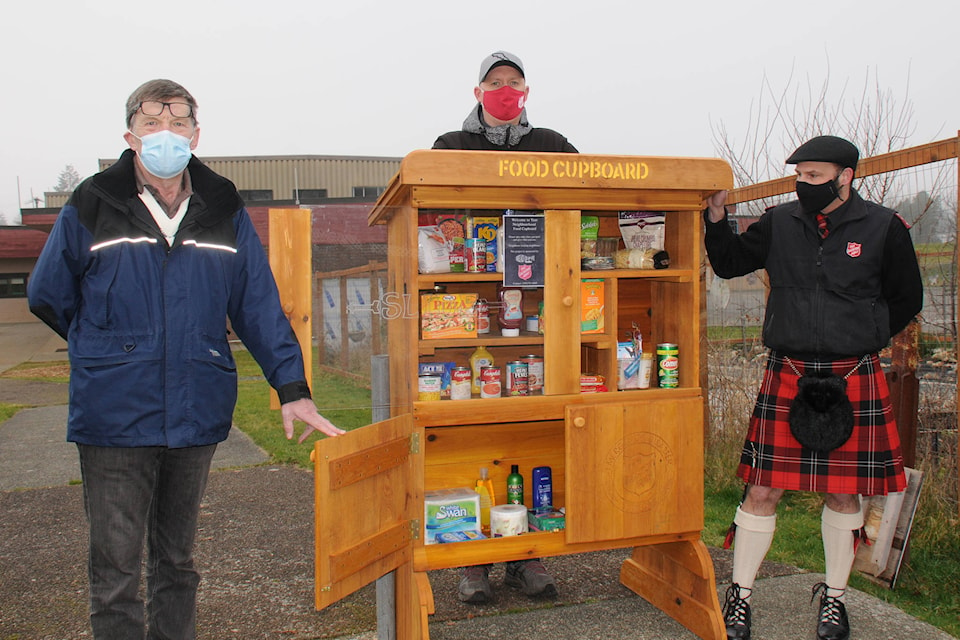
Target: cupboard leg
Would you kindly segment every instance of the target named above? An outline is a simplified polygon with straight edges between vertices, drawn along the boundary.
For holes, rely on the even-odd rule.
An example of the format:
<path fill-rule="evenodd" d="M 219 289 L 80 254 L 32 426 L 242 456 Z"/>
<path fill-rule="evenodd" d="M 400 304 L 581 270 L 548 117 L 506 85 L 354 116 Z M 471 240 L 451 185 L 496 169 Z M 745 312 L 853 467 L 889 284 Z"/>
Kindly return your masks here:
<path fill-rule="evenodd" d="M 713 566 L 708 551 L 701 540 L 664 543 L 634 548 L 633 555 L 622 563 L 620 579 L 621 583 L 673 618 L 703 640 L 725 640 L 726 636 L 719 601 L 717 596 Z"/>
<path fill-rule="evenodd" d="M 434 613 L 434 602 L 427 572 L 413 572 L 411 565 L 407 564 L 396 570 L 396 618 L 397 640 L 429 640 L 429 615 Z"/>

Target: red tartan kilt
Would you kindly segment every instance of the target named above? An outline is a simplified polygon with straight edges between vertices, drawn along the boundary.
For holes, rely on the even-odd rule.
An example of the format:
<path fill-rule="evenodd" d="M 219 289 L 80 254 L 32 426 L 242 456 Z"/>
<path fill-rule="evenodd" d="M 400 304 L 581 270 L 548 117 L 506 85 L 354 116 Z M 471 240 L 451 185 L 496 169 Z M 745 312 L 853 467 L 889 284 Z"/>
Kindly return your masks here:
<path fill-rule="evenodd" d="M 847 393 L 854 410 L 854 425 L 851 437 L 844 445 L 830 452 L 821 454 L 802 447 L 791 433 L 788 422 L 790 406 L 798 391 L 798 376 L 781 356 L 771 352 L 750 423 L 737 473 L 747 483 L 783 489 L 842 494 L 883 495 L 904 490 L 906 484 L 899 438 L 884 375 L 877 356 L 871 353 L 847 380 Z M 858 364 L 858 358 L 816 363 L 790 359 L 801 375 L 808 369 L 845 376 Z"/>

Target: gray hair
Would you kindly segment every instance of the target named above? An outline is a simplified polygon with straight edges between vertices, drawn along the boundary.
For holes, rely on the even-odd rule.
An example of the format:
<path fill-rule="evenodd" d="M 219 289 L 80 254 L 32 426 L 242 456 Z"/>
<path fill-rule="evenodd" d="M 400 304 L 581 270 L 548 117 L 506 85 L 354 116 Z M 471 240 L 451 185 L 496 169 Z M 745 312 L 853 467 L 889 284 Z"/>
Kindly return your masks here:
<path fill-rule="evenodd" d="M 146 82 L 140 86 L 131 94 L 126 103 L 126 123 L 128 128 L 132 123 L 132 119 L 142 102 L 152 100 L 161 101 L 171 98 L 180 98 L 190 105 L 193 111 L 193 123 L 197 124 L 196 114 L 197 110 L 197 103 L 191 94 L 181 85 L 171 80 L 163 79 L 155 79 Z"/>

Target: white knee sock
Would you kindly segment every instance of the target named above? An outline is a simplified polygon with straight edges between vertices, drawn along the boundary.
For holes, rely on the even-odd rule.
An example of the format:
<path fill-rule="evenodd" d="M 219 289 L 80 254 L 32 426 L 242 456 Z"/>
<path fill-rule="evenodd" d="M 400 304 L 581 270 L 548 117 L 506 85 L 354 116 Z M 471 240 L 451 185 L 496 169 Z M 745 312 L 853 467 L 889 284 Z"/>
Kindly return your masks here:
<path fill-rule="evenodd" d="M 854 560 L 855 552 L 854 542 L 855 536 L 863 526 L 864 522 L 861 509 L 855 513 L 842 513 L 834 511 L 825 505 L 823 509 L 821 527 L 824 550 L 826 576 L 825 581 L 827 586 L 826 595 L 837 598 L 842 601 Z"/>
<path fill-rule="evenodd" d="M 749 602 L 756 575 L 772 543 L 776 524 L 776 515 L 766 516 L 759 516 L 747 513 L 738 506 L 734 521 L 737 527 L 734 542 L 734 551 L 732 581 L 741 587 L 740 597 Z"/>

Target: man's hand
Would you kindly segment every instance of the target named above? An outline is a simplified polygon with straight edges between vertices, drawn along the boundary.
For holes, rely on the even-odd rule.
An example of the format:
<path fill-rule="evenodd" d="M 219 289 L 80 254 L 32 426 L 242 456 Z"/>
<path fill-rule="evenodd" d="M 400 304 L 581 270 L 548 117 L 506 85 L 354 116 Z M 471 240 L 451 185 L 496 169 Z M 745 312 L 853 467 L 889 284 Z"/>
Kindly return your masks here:
<path fill-rule="evenodd" d="M 322 432 L 329 436 L 335 436 L 347 433 L 342 429 L 338 428 L 325 418 L 319 414 L 313 401 L 307 397 L 295 401 L 283 404 L 280 409 L 283 421 L 283 426 L 287 439 L 291 439 L 294 435 L 294 420 L 305 422 L 306 428 L 297 443 L 302 443 L 314 430 Z"/>
<path fill-rule="evenodd" d="M 725 207 L 728 192 L 724 189 L 709 196 L 706 200 L 708 211 L 709 220 L 714 223 L 720 222 L 726 214 Z"/>

